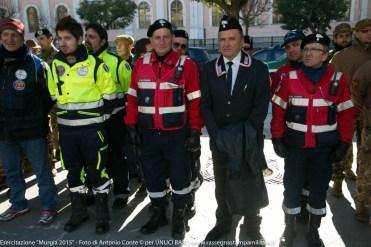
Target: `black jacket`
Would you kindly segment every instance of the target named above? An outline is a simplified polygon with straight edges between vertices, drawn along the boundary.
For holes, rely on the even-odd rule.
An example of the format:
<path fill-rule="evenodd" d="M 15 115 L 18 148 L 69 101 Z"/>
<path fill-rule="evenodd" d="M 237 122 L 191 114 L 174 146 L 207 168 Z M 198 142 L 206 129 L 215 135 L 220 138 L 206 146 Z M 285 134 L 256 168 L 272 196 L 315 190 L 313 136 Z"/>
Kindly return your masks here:
<path fill-rule="evenodd" d="M 215 142 L 218 130 L 229 125 L 249 121 L 252 127 L 257 130 L 259 148 L 263 150 L 263 130 L 264 120 L 267 114 L 270 97 L 270 91 L 269 86 L 270 82 L 268 69 L 265 64 L 251 57 L 243 52 L 241 52 L 241 60 L 237 76 L 232 95 L 229 95 L 226 79 L 226 71 L 222 55 L 206 64 L 201 75 L 201 92 L 202 96 L 201 103 L 201 108 L 204 119 L 210 138 L 211 149 L 215 149 Z"/>
<path fill-rule="evenodd" d="M 15 52 L 8 52 L 2 45 L 0 48 L 0 134 L 0 140 L 22 140 L 36 138 L 45 138 L 48 132 L 48 121 L 47 114 L 52 105 L 45 78 L 46 74 L 45 71 L 46 65 L 40 59 L 29 54 L 28 50 L 25 45 Z"/>

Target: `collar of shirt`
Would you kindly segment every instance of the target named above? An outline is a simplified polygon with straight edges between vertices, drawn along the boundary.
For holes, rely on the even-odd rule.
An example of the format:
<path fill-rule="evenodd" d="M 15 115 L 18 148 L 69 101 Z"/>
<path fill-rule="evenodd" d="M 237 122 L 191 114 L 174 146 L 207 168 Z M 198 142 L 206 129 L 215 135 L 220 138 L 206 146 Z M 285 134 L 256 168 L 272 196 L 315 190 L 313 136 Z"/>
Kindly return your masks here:
<path fill-rule="evenodd" d="M 233 63 L 232 67 L 238 68 L 241 60 L 241 51 L 239 51 L 239 53 L 231 60 L 230 60 L 223 56 L 224 64 L 225 62 L 226 69 L 228 69 L 228 67 L 227 63 L 230 61 L 234 62 Z"/>

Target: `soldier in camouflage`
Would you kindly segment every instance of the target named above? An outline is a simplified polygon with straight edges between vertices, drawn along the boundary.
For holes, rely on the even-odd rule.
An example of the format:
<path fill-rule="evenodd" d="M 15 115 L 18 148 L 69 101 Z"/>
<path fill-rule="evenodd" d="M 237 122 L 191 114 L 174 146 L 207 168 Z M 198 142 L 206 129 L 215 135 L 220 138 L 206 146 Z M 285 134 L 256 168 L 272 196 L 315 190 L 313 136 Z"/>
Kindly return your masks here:
<path fill-rule="evenodd" d="M 367 224 L 371 227 L 370 211 L 371 207 L 371 130 L 371 60 L 370 60 L 359 68 L 355 74 L 353 79 L 352 88 L 353 101 L 360 111 L 362 121 L 361 124 L 361 145 L 358 150 L 359 158 L 359 162 L 357 182 L 356 208 L 355 215 L 356 219 L 361 222 Z M 371 33 L 371 28 L 367 31 Z"/>

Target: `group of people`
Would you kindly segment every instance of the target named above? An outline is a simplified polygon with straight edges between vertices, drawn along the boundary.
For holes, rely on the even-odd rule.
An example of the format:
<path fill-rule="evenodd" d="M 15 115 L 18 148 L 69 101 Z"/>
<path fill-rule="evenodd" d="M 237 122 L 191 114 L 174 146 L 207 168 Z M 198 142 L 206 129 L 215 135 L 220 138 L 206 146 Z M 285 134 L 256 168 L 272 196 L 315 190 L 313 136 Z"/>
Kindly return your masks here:
<path fill-rule="evenodd" d="M 67 15 L 57 23 L 55 30 L 59 46 L 59 52 L 53 45 L 53 37 L 48 29 L 40 29 L 34 34 L 41 47 L 40 58 L 31 54 L 24 41 L 24 24 L 11 18 L 0 21 L 0 76 L 0 155 L 10 193 L 11 207 L 0 215 L 0 221 L 8 221 L 29 211 L 25 194 L 26 188 L 21 169 L 21 151 L 26 153 L 37 179 L 42 209 L 39 224 L 52 224 L 57 214 L 57 191 L 49 163 L 46 137 L 51 126 L 52 160 L 60 159 L 63 168 L 68 170 L 67 181 L 71 199 L 71 216 L 64 226 L 66 232 L 76 231 L 89 217 L 86 203 L 89 190 L 94 195 L 96 211 L 96 234 L 103 234 L 109 231 L 110 211 L 108 205 L 108 196 L 113 184 L 113 209 L 123 209 L 129 200 L 129 169 L 123 153 L 126 145 L 133 145 L 151 204 L 149 220 L 139 229 L 144 234 L 150 234 L 167 223 L 167 195 L 171 190 L 172 210 L 172 238 L 183 239 L 189 228 L 188 222 L 195 214 L 195 192 L 202 181 L 200 174 L 201 130 L 205 124 L 209 136 L 215 180 L 216 224 L 208 233 L 205 240 L 214 241 L 231 231 L 233 214 L 244 215 L 242 228 L 252 240 L 261 240 L 260 227 L 261 220 L 260 209 L 268 205 L 268 195 L 263 176 L 267 165 L 263 150 L 264 141 L 263 127 L 270 101 L 274 107 L 271 128 L 274 151 L 285 161 L 283 210 L 285 214 L 285 230 L 280 240 L 280 246 L 293 246 L 296 220 L 303 215 L 308 223 L 307 239 L 309 246 L 323 246 L 318 231 L 322 217 L 326 216 L 326 192 L 332 177 L 334 181 L 334 193 L 341 196 L 341 182 L 345 176 L 355 179 L 350 166 L 345 164 L 351 154 L 353 130 L 357 132 L 359 162 L 357 166 L 357 220 L 369 222 L 370 186 L 367 176 L 370 172 L 369 161 L 370 143 L 369 82 L 371 47 L 371 19 L 363 19 L 355 25 L 355 38 L 351 44 L 352 30 L 348 24 L 342 24 L 334 29 L 334 55 L 330 61 L 330 39 L 325 33 L 313 33 L 306 36 L 299 30 L 291 30 L 285 35 L 283 45 L 289 62 L 277 71 L 271 81 L 267 66 L 250 55 L 253 43 L 249 36 L 243 36 L 242 27 L 234 17 L 225 16 L 221 19 L 218 34 L 220 56 L 201 67 L 187 55 L 189 35 L 185 30 L 174 30 L 171 23 L 164 19 L 158 19 L 148 27 L 147 38 L 136 42 L 128 35 L 117 36 L 115 40 L 118 56 L 109 52 L 107 31 L 99 24 L 92 23 L 85 25 L 85 36 L 82 25 Z M 134 46 L 135 54 L 130 52 Z"/>

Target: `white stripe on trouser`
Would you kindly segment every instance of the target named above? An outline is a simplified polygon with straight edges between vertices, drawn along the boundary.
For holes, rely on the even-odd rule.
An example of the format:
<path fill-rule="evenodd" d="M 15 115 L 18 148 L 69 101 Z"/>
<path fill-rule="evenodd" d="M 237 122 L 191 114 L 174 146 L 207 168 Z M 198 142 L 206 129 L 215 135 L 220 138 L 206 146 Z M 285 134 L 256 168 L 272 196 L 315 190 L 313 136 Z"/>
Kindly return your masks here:
<path fill-rule="evenodd" d="M 193 188 L 191 184 L 189 186 L 180 190 L 176 190 L 172 188 L 172 191 L 174 194 L 183 195 L 189 194 L 192 190 Z"/>
<path fill-rule="evenodd" d="M 100 186 L 96 188 L 93 186 L 92 190 L 94 195 L 98 193 L 104 193 L 108 194 L 112 183 L 112 179 L 109 179 L 107 182 Z"/>
<path fill-rule="evenodd" d="M 324 208 L 318 209 L 312 208 L 308 203 L 306 206 L 307 211 L 312 214 L 317 215 L 321 215 L 319 216 L 326 215 L 326 207 Z"/>
<path fill-rule="evenodd" d="M 154 198 L 162 198 L 166 196 L 166 190 L 159 192 L 151 192 L 147 190 L 147 192 L 149 196 L 149 197 Z"/>
<path fill-rule="evenodd" d="M 304 189 L 303 188 L 301 194 L 305 196 L 309 196 L 310 192 L 308 191 L 310 190 Z"/>
<path fill-rule="evenodd" d="M 76 187 L 70 188 L 69 187 L 70 192 L 75 193 L 86 194 L 88 192 L 88 188 L 84 185 L 81 185 Z"/>
<path fill-rule="evenodd" d="M 301 207 L 291 208 L 286 207 L 283 203 L 282 206 L 282 208 L 285 213 L 291 215 L 296 215 L 300 213 L 301 209 Z"/>

